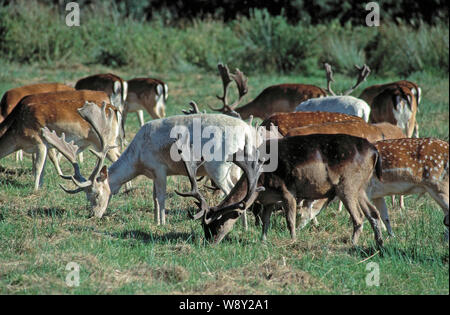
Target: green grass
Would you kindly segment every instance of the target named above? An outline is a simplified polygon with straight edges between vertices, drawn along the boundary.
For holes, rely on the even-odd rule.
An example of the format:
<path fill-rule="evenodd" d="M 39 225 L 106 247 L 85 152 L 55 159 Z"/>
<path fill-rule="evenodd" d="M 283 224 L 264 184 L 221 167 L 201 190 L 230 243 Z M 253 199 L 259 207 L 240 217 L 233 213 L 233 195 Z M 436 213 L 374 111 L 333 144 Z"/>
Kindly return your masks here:
<path fill-rule="evenodd" d="M 166 202 L 168 225 L 156 227 L 153 217 L 152 182 L 143 177 L 133 180 L 133 190 L 127 194 L 121 192 L 112 198 L 105 216 L 101 219 L 90 218 L 85 195 L 66 195 L 58 186 L 63 180 L 58 177 L 51 163 L 47 165 L 44 187 L 37 193 L 33 193 L 33 180 L 30 157 L 26 156 L 23 162 L 16 163 L 13 155 L 0 160 L 0 294 L 101 294 L 105 293 L 124 294 L 144 293 L 149 294 L 449 294 L 449 246 L 443 240 L 444 229 L 442 212 L 430 197 L 406 196 L 406 211 L 391 210 L 392 225 L 397 237 L 388 239 L 383 253 L 376 252 L 371 229 L 366 225 L 358 248 L 351 248 L 351 225 L 346 211 L 339 213 L 335 204 L 320 215 L 318 227 L 310 226 L 299 232 L 295 242 L 290 241 L 284 218 L 278 213 L 273 215 L 267 243 L 260 242 L 260 228 L 254 225 L 253 217 L 249 215 L 249 230 L 245 232 L 239 222 L 223 243 L 215 246 L 205 243 L 200 222 L 189 220 L 186 210 L 194 207 L 193 201 L 176 196 L 174 189 L 188 189 L 188 179 L 179 177 L 170 177 Z M 168 115 L 179 114 L 192 98 L 203 109 L 207 109 L 206 104 L 218 105 L 215 95 L 221 93 L 221 84 L 216 73 L 150 73 L 97 66 L 77 66 L 49 68 L 3 63 L 0 75 L 0 94 L 12 87 L 34 82 L 55 81 L 70 83 L 87 74 L 112 71 L 127 79 L 142 75 L 152 75 L 163 79 L 169 84 Z M 418 120 L 422 136 L 432 136 L 448 140 L 449 97 L 448 78 L 434 77 L 425 73 L 415 73 L 408 78 L 419 83 L 424 92 Z M 269 75 L 257 75 L 249 77 L 249 94 L 243 101 L 249 101 L 268 85 L 285 82 L 297 82 L 324 85 L 324 77 L 313 77 Z M 65 284 L 66 266 L 71 261 L 80 265 L 80 286 L 71 288 Z M 365 279 L 368 273 L 365 268 L 369 262 L 378 262 L 380 270 L 380 286 L 367 287 Z M 138 129 L 137 117 L 132 114 L 127 121 L 127 135 L 129 142 Z M 336 75 L 336 91 L 344 90 L 353 83 L 353 79 Z M 94 166 L 94 157 L 85 152 L 86 161 L 82 166 L 82 171 L 87 174 Z M 370 77 L 358 91 L 371 84 L 396 80 L 401 77 L 385 79 Z M 218 203 L 220 199 L 208 193 L 212 203 Z M 65 161 L 62 166 L 66 173 L 72 170 Z"/>

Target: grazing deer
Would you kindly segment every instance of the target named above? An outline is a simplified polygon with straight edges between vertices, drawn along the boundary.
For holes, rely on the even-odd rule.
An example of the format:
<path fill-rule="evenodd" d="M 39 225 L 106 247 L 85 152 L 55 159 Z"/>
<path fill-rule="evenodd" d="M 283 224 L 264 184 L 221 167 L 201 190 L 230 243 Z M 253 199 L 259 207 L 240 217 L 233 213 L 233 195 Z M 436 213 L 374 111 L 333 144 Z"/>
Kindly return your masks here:
<path fill-rule="evenodd" d="M 247 83 L 247 79 L 238 68 L 235 74 L 231 74 L 225 65 L 219 63 L 218 68 L 221 76 L 224 92 L 224 97 L 216 96 L 223 102 L 223 107 L 219 109 L 212 108 L 213 110 L 239 117 L 243 119 L 247 119 L 251 116 L 266 119 L 271 115 L 278 112 L 292 112 L 298 104 L 308 99 L 313 98 L 325 97 L 326 93 L 324 89 L 313 85 L 305 84 L 282 84 L 270 86 L 266 88 L 252 101 L 238 108 L 237 108 L 242 98 L 248 92 Z M 239 96 L 238 101 L 230 105 L 227 101 L 228 85 L 234 81 L 238 88 Z"/>
<path fill-rule="evenodd" d="M 359 207 L 371 223 L 377 243 L 380 247 L 383 243 L 378 223 L 380 217 L 378 211 L 368 200 L 365 190 L 370 179 L 374 172 L 381 180 L 381 162 L 377 149 L 365 139 L 344 135 L 328 135 L 317 134 L 306 136 L 299 136 L 267 141 L 265 144 L 266 148 L 271 141 L 278 141 L 278 166 L 275 171 L 262 173 L 262 167 L 258 159 L 258 153 L 254 154 L 246 161 L 242 162 L 233 157 L 233 162 L 242 168 L 245 174 L 222 202 L 217 207 L 209 207 L 206 201 L 194 186 L 193 193 L 188 195 L 196 198 L 200 210 L 194 218 L 201 218 L 206 238 L 213 238 L 216 243 L 221 241 L 226 234 L 231 230 L 234 223 L 243 211 L 249 207 L 254 201 L 258 201 L 264 206 L 263 215 L 263 228 L 262 239 L 265 240 L 272 210 L 276 206 L 281 204 L 286 212 L 287 223 L 292 239 L 296 237 L 295 225 L 297 200 L 327 198 L 329 203 L 336 195 L 343 201 L 353 221 L 354 230 L 352 239 L 353 245 L 357 244 L 362 228 L 362 220 Z M 195 181 L 196 167 L 184 158 L 186 168 L 190 168 L 191 184 Z"/>
<path fill-rule="evenodd" d="M 405 138 L 403 139 L 396 139 L 379 141 L 374 144 L 380 153 L 382 160 L 382 182 L 376 177 L 372 178 L 366 190 L 368 196 L 380 212 L 382 220 L 388 231 L 389 235 L 393 235 L 388 214 L 388 210 L 383 197 L 394 194 L 407 195 L 429 193 L 442 209 L 444 213 L 444 223 L 448 228 L 449 222 L 449 144 L 442 140 L 430 138 Z M 301 219 L 299 226 L 303 227 L 311 220 L 315 218 L 325 206 L 326 200 L 317 200 L 317 204 L 307 210 L 303 208 Z"/>
<path fill-rule="evenodd" d="M 390 87 L 385 89 L 373 99 L 371 107 L 370 121 L 373 123 L 386 122 L 396 125 L 401 128 L 407 137 L 418 137 L 418 125 L 416 121 L 417 105 L 416 99 L 409 88 L 402 87 Z"/>
<path fill-rule="evenodd" d="M 0 123 L 8 116 L 23 97 L 34 94 L 53 92 L 62 91 L 70 91 L 75 89 L 67 85 L 59 83 L 40 83 L 38 84 L 28 85 L 11 89 L 5 92 L 0 102 Z M 16 160 L 23 160 L 23 154 L 22 150 L 18 150 L 16 154 Z"/>
<path fill-rule="evenodd" d="M 321 98 L 313 98 L 300 103 L 295 109 L 296 112 L 301 111 L 317 111 L 338 112 L 363 118 L 367 122 L 369 121 L 370 107 L 365 101 L 349 95 L 355 89 L 363 82 L 365 81 L 371 70 L 365 65 L 360 68 L 357 67 L 359 74 L 356 84 L 344 93 L 344 95 L 337 96 L 331 89 L 331 84 L 334 80 L 330 64 L 325 64 L 327 79 L 327 92 L 331 94 L 332 96 Z"/>
<path fill-rule="evenodd" d="M 376 125 L 369 124 L 363 121 L 343 121 L 345 122 L 331 123 L 327 123 L 319 125 L 313 125 L 291 129 L 286 135 L 287 137 L 292 136 L 297 136 L 315 134 L 346 134 L 367 139 L 369 142 L 374 143 L 381 140 L 391 139 L 404 138 L 404 134 L 402 133 L 401 129 L 396 126 L 387 123 L 375 124 Z M 305 208 L 312 212 L 319 210 L 323 205 L 323 203 L 312 201 L 306 201 L 304 204 Z M 402 195 L 400 198 L 400 204 L 403 209 L 404 207 L 404 200 Z M 342 211 L 342 202 L 339 202 L 338 212 Z M 392 198 L 392 202 L 394 205 L 394 195 Z"/>
<path fill-rule="evenodd" d="M 104 74 L 98 74 L 89 76 L 81 79 L 76 82 L 75 87 L 76 90 L 87 90 L 102 91 L 108 94 L 111 98 L 111 102 L 114 103 L 117 108 L 120 112 L 123 112 L 125 104 L 127 98 L 128 88 L 128 83 L 118 76 L 111 73 Z"/>
<path fill-rule="evenodd" d="M 172 150 L 177 139 L 177 135 L 184 132 L 190 143 L 195 143 L 201 146 L 201 150 L 208 148 L 220 148 L 214 151 L 216 158 L 207 161 L 199 171 L 199 175 L 208 175 L 223 192 L 229 193 L 234 185 L 230 173 L 230 168 L 233 164 L 224 159 L 228 152 L 233 153 L 243 148 L 246 140 L 254 144 L 256 137 L 255 130 L 242 120 L 224 115 L 206 114 L 196 114 L 194 115 L 185 115 L 173 116 L 148 122 L 140 129 L 132 141 L 117 161 L 107 168 L 103 164 L 104 157 L 110 148 L 106 146 L 102 147 L 101 154 L 97 154 L 98 163 L 88 180 L 73 180 L 78 187 L 74 190 L 64 190 L 69 193 L 85 192 L 94 215 L 100 218 L 106 210 L 111 196 L 117 193 L 123 184 L 140 175 L 144 175 L 153 180 L 153 195 L 155 220 L 157 224 L 165 224 L 165 205 L 167 176 L 178 175 L 186 175 L 182 160 L 177 161 Z M 73 157 L 78 148 L 58 137 L 50 137 L 46 140 L 59 150 L 74 164 L 75 178 L 80 171 Z M 96 115 L 92 115 L 88 121 L 93 126 L 100 126 L 95 128 L 97 137 L 102 138 L 104 122 Z M 210 136 L 213 131 L 215 136 L 211 139 L 203 138 Z"/>
<path fill-rule="evenodd" d="M 391 82 L 392 83 L 373 85 L 368 87 L 362 91 L 358 98 L 365 100 L 370 106 L 372 105 L 374 98 L 382 92 L 387 88 L 391 88 L 404 87 L 410 90 L 414 96 L 416 100 L 418 107 L 420 102 L 422 92 L 420 87 L 415 83 L 410 81 L 404 80 L 399 80 L 401 81 Z"/>
<path fill-rule="evenodd" d="M 40 129 L 47 126 L 59 134 L 65 133 L 68 140 L 74 140 L 79 147 L 78 153 L 90 145 L 99 148 L 100 144 L 99 138 L 90 125 L 78 114 L 77 109 L 81 108 L 88 101 L 100 107 L 109 102 L 109 97 L 105 92 L 82 90 L 80 91 L 69 91 L 50 93 L 44 93 L 32 95 L 23 98 L 11 113 L 0 125 L 0 159 L 20 149 L 30 153 L 36 153 L 33 167 L 35 179 L 34 191 L 37 191 L 42 183 L 43 177 L 43 171 L 47 155 L 47 147 L 42 138 Z M 115 145 L 120 133 L 121 117 L 116 107 L 108 104 L 107 107 L 112 109 L 109 114 L 112 118 L 108 120 L 110 124 L 111 136 L 106 138 L 108 145 Z M 55 164 L 58 174 L 62 174 L 54 150 L 49 150 L 48 154 L 51 160 Z M 116 147 L 108 153 L 108 159 L 115 162 L 120 154 Z"/>
<path fill-rule="evenodd" d="M 141 127 L 144 125 L 144 115 L 143 108 L 150 114 L 153 119 L 164 118 L 165 116 L 165 111 L 166 101 L 168 97 L 168 86 L 161 80 L 150 78 L 136 78 L 128 81 L 128 93 L 126 109 L 124 114 L 126 118 L 127 113 L 133 112 L 137 112 L 138 119 Z"/>

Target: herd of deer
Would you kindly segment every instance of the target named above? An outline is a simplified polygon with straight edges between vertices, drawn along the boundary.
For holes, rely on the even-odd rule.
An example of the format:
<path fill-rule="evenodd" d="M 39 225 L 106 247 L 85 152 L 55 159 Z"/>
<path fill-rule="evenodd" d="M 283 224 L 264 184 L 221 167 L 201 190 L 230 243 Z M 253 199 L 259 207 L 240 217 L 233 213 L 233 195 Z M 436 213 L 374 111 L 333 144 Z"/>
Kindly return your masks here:
<path fill-rule="evenodd" d="M 76 185 L 75 189 L 61 188 L 71 194 L 85 191 L 95 217 L 102 217 L 112 196 L 124 185 L 141 174 L 153 180 L 154 215 L 157 224 L 165 224 L 165 205 L 167 176 L 176 175 L 189 176 L 191 192 L 176 192 L 182 196 L 195 198 L 199 211 L 188 215 L 201 221 L 207 238 L 219 243 L 231 229 L 238 218 L 242 217 L 246 226 L 246 210 L 252 206 L 258 222 L 262 222 L 262 238 L 266 239 L 271 213 L 279 207 L 284 210 L 291 237 L 295 239 L 297 207 L 301 215 L 300 227 L 304 226 L 337 197 L 349 212 L 353 225 L 352 243 L 356 245 L 366 216 L 372 228 L 378 245 L 383 245 L 381 229 L 383 225 L 392 233 L 384 197 L 391 195 L 404 195 L 428 192 L 444 211 L 444 224 L 449 227 L 449 146 L 447 142 L 432 138 L 418 138 L 416 115 L 422 91 L 414 82 L 402 81 L 367 87 L 358 98 L 349 95 L 369 76 L 370 70 L 366 65 L 360 68 L 357 83 L 342 95 L 336 95 L 332 90 L 333 75 L 330 65 L 326 64 L 327 89 L 305 84 L 281 84 L 268 87 L 248 104 L 238 107 L 247 90 L 247 78 L 237 68 L 234 74 L 221 63 L 218 67 L 223 85 L 223 96 L 216 96 L 224 104 L 217 114 L 201 113 L 195 103 L 191 102 L 192 109 L 181 115 L 165 117 L 165 105 L 168 95 L 168 87 L 163 81 L 149 78 L 138 78 L 126 81 L 113 74 L 100 74 L 81 79 L 72 87 L 57 83 L 36 84 L 15 88 L 5 93 L 0 103 L 0 158 L 21 150 L 32 154 L 36 191 L 42 184 L 44 164 L 48 155 L 62 178 L 70 180 Z M 211 206 L 199 190 L 197 176 L 207 176 L 215 187 L 226 195 L 218 206 Z M 128 112 L 137 112 L 141 128 L 121 155 L 119 148 L 125 146 L 125 122 Z M 82 176 L 78 161 L 82 162 L 80 153 L 91 145 L 98 162 L 88 179 Z M 209 141 L 222 150 L 212 159 L 194 156 L 193 144 L 197 141 L 203 146 Z M 220 131 L 220 136 L 206 139 L 195 134 L 195 123 L 199 121 L 202 133 L 212 126 Z M 58 151 L 73 164 L 74 175 L 64 175 L 60 168 Z M 262 156 L 261 151 L 270 152 L 270 159 L 277 158 L 277 168 L 265 172 L 268 160 Z M 239 94 L 233 105 L 228 102 L 229 86 L 234 82 Z M 189 132 L 187 137 L 174 137 L 173 129 L 181 126 Z M 144 125 L 143 116 L 144 108 L 154 119 Z M 252 116 L 264 120 L 257 128 L 252 125 Z M 240 131 L 232 138 L 225 131 L 231 127 Z M 173 159 L 174 144 L 181 159 Z M 106 157 L 113 163 L 108 169 L 103 163 Z"/>

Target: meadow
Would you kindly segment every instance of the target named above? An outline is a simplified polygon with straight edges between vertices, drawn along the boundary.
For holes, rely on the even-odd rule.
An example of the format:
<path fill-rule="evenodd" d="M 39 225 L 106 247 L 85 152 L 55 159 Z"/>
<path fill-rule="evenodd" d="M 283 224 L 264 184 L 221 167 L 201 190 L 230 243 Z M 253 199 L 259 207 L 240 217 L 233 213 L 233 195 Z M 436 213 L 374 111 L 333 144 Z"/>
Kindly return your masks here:
<path fill-rule="evenodd" d="M 449 248 L 443 236 L 445 230 L 442 211 L 429 196 L 409 196 L 405 198 L 406 210 L 393 209 L 388 202 L 395 237 L 387 238 L 383 252 L 377 251 L 371 230 L 367 223 L 358 247 L 350 246 L 351 226 L 347 212 L 337 212 L 337 203 L 318 216 L 319 226 L 309 226 L 298 232 L 296 241 L 291 241 L 282 214 L 273 214 L 267 242 L 260 242 L 261 228 L 255 226 L 253 216 L 249 214 L 249 229 L 245 232 L 239 222 L 222 243 L 212 246 L 205 241 L 200 222 L 190 220 L 186 210 L 195 208 L 193 200 L 180 197 L 173 190 L 189 190 L 188 178 L 173 177 L 169 179 L 166 205 L 168 224 L 156 227 L 153 217 L 152 182 L 143 176 L 132 180 L 133 189 L 128 192 L 121 191 L 112 198 L 105 216 L 101 219 L 91 218 L 84 194 L 68 195 L 59 188 L 60 179 L 51 163 L 47 163 L 44 186 L 34 194 L 30 155 L 25 155 L 23 162 L 16 162 L 13 154 L 0 161 L 0 294 L 292 294 L 449 294 Z M 150 71 L 146 68 L 133 68 L 75 63 L 59 64 L 23 63 L 0 60 L 0 94 L 13 87 L 38 82 L 63 82 L 71 84 L 84 75 L 111 71 L 127 79 L 140 76 L 160 77 L 169 85 L 169 96 L 166 109 L 167 115 L 181 114 L 190 100 L 195 100 L 203 111 L 211 112 L 206 105 L 219 105 L 215 95 L 221 94 L 221 83 L 216 71 Z M 406 76 L 394 75 L 380 77 L 374 72 L 355 94 L 371 84 L 407 79 L 418 82 L 424 92 L 418 116 L 421 137 L 435 137 L 449 141 L 449 75 L 440 76 L 422 70 Z M 326 85 L 324 73 L 321 68 L 316 75 L 303 76 L 301 72 L 287 74 L 267 73 L 249 74 L 249 92 L 242 102 L 250 101 L 264 88 L 272 84 L 292 82 Z M 80 266 L 80 286 L 70 287 L 66 284 L 66 264 L 74 262 Z M 356 78 L 336 72 L 334 91 L 345 90 Z M 379 287 L 367 285 L 366 278 L 371 270 L 369 263 L 377 263 L 380 271 Z M 138 128 L 136 115 L 130 114 L 127 121 L 127 140 L 131 141 Z M 94 166 L 94 157 L 86 152 L 82 172 L 87 175 Z M 204 191 L 213 204 L 220 202 L 220 197 Z M 71 166 L 65 161 L 61 164 L 65 173 L 71 172 Z M 230 69 L 240 66 L 239 62 L 229 63 Z"/>

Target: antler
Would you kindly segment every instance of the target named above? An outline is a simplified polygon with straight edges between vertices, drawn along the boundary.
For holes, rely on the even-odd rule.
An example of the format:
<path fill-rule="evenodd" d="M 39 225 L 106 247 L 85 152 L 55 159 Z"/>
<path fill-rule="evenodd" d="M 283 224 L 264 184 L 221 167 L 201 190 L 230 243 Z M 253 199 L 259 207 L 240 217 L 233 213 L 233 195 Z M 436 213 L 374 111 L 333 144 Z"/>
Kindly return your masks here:
<path fill-rule="evenodd" d="M 94 154 L 97 158 L 97 163 L 93 171 L 89 177 L 89 180 L 92 181 L 98 176 L 102 167 L 108 151 L 116 147 L 107 145 L 105 139 L 110 139 L 110 134 L 112 121 L 114 118 L 112 109 L 109 106 L 108 109 L 110 112 L 109 118 L 106 114 L 107 105 L 104 101 L 101 108 L 94 103 L 86 102 L 82 108 L 78 109 L 80 116 L 88 122 L 92 126 L 98 137 L 100 141 L 101 149 L 100 153 L 90 149 L 90 152 Z"/>
<path fill-rule="evenodd" d="M 197 104 L 193 101 L 191 101 L 190 100 L 189 105 L 193 108 L 189 110 L 182 110 L 182 112 L 186 115 L 196 114 L 201 113 L 199 109 Z"/>
<path fill-rule="evenodd" d="M 74 169 L 75 175 L 69 176 L 65 175 L 61 175 L 62 178 L 71 180 L 80 188 L 73 190 L 68 190 L 61 185 L 63 190 L 69 193 L 76 193 L 82 191 L 86 187 L 90 185 L 90 182 L 85 179 L 81 174 L 78 163 L 76 161 L 76 155 L 78 151 L 79 147 L 73 143 L 75 141 L 67 142 L 65 139 L 65 135 L 63 132 L 61 137 L 58 137 L 55 131 L 51 131 L 46 127 L 41 129 L 43 138 L 50 144 L 60 151 L 67 159 L 71 162 Z"/>
<path fill-rule="evenodd" d="M 211 107 L 210 108 L 216 111 L 227 112 L 233 112 L 240 102 L 242 98 L 248 91 L 247 83 L 248 79 L 238 68 L 235 74 L 230 74 L 229 70 L 227 66 L 220 63 L 219 62 L 218 67 L 219 73 L 221 77 L 223 86 L 223 96 L 215 96 L 223 102 L 223 107 L 219 109 L 215 109 Z M 239 96 L 237 100 L 231 105 L 229 105 L 227 100 L 228 90 L 229 86 L 232 81 L 235 81 L 238 89 Z"/>
<path fill-rule="evenodd" d="M 240 151 L 232 155 L 232 162 L 239 166 L 245 173 L 247 180 L 247 191 L 245 197 L 240 201 L 221 208 L 217 207 L 210 208 L 205 214 L 204 220 L 205 224 L 209 224 L 216 219 L 232 211 L 238 210 L 239 211 L 243 211 L 247 209 L 251 200 L 253 200 L 254 195 L 259 192 L 264 191 L 264 187 L 258 185 L 259 176 L 261 175 L 263 166 L 265 159 L 259 160 L 259 156 L 260 152 L 257 148 L 253 147 L 254 153 L 249 155 L 246 149 L 248 148 L 246 144 L 244 148 L 244 160 L 240 161 L 239 157 L 243 155 Z M 208 213 L 212 214 L 208 219 Z"/>
<path fill-rule="evenodd" d="M 193 155 L 194 150 L 189 148 L 189 137 L 186 137 L 186 141 L 179 146 L 178 150 L 184 163 L 185 168 L 191 185 L 191 191 L 189 192 L 182 193 L 176 190 L 175 191 L 177 194 L 183 197 L 192 197 L 197 199 L 196 204 L 200 209 L 198 213 L 194 215 L 189 211 L 188 212 L 189 216 L 193 219 L 198 219 L 202 217 L 208 209 L 208 205 L 205 199 L 199 191 L 196 178 L 196 174 L 198 169 L 202 166 L 205 161 L 201 159 L 200 164 L 198 161 L 194 161 Z M 186 158 L 187 153 L 190 155 Z M 180 135 L 178 139 L 180 141 Z M 191 152 L 191 154 L 188 153 Z"/>
<path fill-rule="evenodd" d="M 331 69 L 331 65 L 327 63 L 325 63 L 324 66 L 325 66 L 327 82 L 327 90 L 331 95 L 336 96 L 336 94 L 332 91 L 331 86 L 331 82 L 335 82 L 333 77 L 333 73 Z"/>
<path fill-rule="evenodd" d="M 359 73 L 357 81 L 355 85 L 344 93 L 344 95 L 348 95 L 352 93 L 354 89 L 355 89 L 363 82 L 364 82 L 370 73 L 371 70 L 370 69 L 365 63 L 362 67 L 357 67 L 359 66 L 355 65 L 355 68 L 358 69 Z"/>

